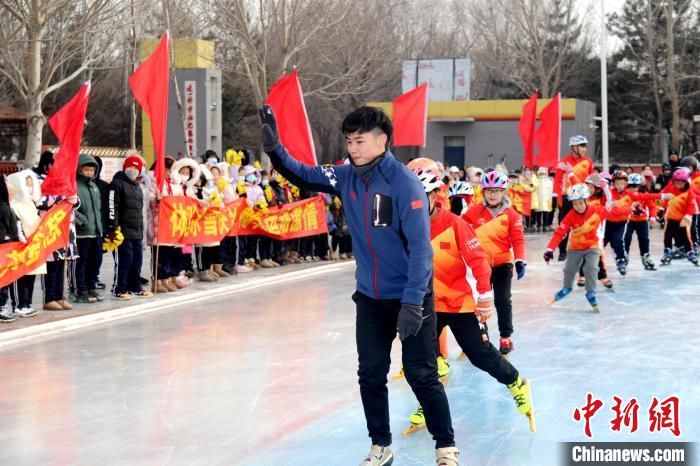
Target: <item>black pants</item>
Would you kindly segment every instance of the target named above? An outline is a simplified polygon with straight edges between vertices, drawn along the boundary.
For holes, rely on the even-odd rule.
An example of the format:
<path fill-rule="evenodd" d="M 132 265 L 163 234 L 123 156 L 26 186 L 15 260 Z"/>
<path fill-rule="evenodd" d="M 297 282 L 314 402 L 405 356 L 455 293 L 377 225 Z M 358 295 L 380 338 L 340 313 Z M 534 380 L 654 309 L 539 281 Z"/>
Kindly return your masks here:
<path fill-rule="evenodd" d="M 238 244 L 237 252 L 238 256 L 238 265 L 245 265 L 246 255 L 246 251 L 247 243 L 249 236 L 237 236 Z"/>
<path fill-rule="evenodd" d="M 504 264 L 492 268 L 491 281 L 493 287 L 494 299 L 494 303 L 497 312 L 499 332 L 501 337 L 506 338 L 511 336 L 513 332 L 512 315 L 511 290 L 511 284 L 513 276 L 513 264 Z"/>
<path fill-rule="evenodd" d="M 79 258 L 73 261 L 75 269 L 74 275 L 77 294 L 85 294 L 90 290 L 95 290 L 99 272 L 99 266 L 101 262 L 102 250 L 102 238 L 77 238 L 77 245 Z"/>
<path fill-rule="evenodd" d="M 624 238 L 627 222 L 616 222 L 606 221 L 605 224 L 604 247 L 610 243 L 615 253 L 616 260 L 618 260 L 626 257 L 624 245 Z"/>
<path fill-rule="evenodd" d="M 251 235 L 246 238 L 245 257 L 247 259 L 253 259 L 258 263 L 258 245 L 260 240 L 260 236 L 256 235 Z"/>
<path fill-rule="evenodd" d="M 279 263 L 284 263 L 284 256 L 288 249 L 286 241 L 277 240 L 273 240 L 273 256 L 275 261 Z"/>
<path fill-rule="evenodd" d="M 356 337 L 359 367 L 358 372 L 360 391 L 369 434 L 373 444 L 387 446 L 393 442 L 390 427 L 387 382 L 387 376 L 390 366 L 390 354 L 393 340 L 397 337 L 397 318 L 401 305 L 398 299 L 376 300 L 357 291 L 353 296 L 356 306 Z M 402 362 L 406 379 L 424 410 L 427 426 L 436 442 L 436 449 L 454 445 L 454 436 L 447 397 L 437 374 L 437 352 L 436 317 L 432 300 L 432 292 L 424 299 L 424 322 L 417 336 L 408 336 L 402 343 Z"/>
<path fill-rule="evenodd" d="M 140 276 L 143 259 L 143 251 L 142 240 L 125 239 L 114 254 L 115 264 L 115 274 L 112 292 L 116 295 L 128 292 L 143 292 L 140 281 Z"/>
<path fill-rule="evenodd" d="M 332 238 L 332 251 L 336 251 L 337 248 L 339 254 L 346 254 L 352 251 L 350 239 L 349 235 L 340 236 L 334 235 Z"/>
<path fill-rule="evenodd" d="M 232 266 L 237 264 L 236 255 L 236 237 L 225 237 L 221 242 L 219 253 L 220 253 L 219 262 L 217 262 L 228 266 Z"/>
<path fill-rule="evenodd" d="M 13 285 L 9 285 L 4 287 L 0 288 L 0 307 L 4 307 L 6 304 L 8 300 L 9 296 L 9 288 Z"/>
<path fill-rule="evenodd" d="M 516 381 L 519 374 L 513 365 L 488 341 L 484 342 L 478 321 L 474 313 L 457 313 L 437 312 L 437 332 L 438 338 L 446 325 L 451 330 L 460 347 L 474 366 L 490 375 L 502 384 L 508 385 Z"/>
<path fill-rule="evenodd" d="M 628 256 L 630 250 L 633 233 L 637 232 L 637 237 L 639 245 L 640 255 L 643 256 L 649 253 L 650 249 L 649 230 L 649 225 L 647 221 L 628 221 L 624 237 L 624 242 L 625 250 Z"/>
<path fill-rule="evenodd" d="M 180 271 L 180 261 L 178 255 L 180 248 L 173 246 L 167 246 L 163 245 L 159 246 L 153 245 L 151 248 L 151 268 L 154 279 L 156 275 L 156 257 L 157 259 L 157 280 L 163 280 L 178 276 Z"/>
<path fill-rule="evenodd" d="M 316 255 L 322 258 L 328 256 L 329 252 L 329 237 L 328 233 L 319 234 L 316 238 Z"/>
<path fill-rule="evenodd" d="M 259 250 L 259 254 L 260 260 L 272 259 L 273 255 L 272 246 L 273 248 L 272 238 L 262 235 L 259 238 L 258 246 Z"/>
<path fill-rule="evenodd" d="M 217 264 L 220 256 L 220 246 L 195 246 L 195 254 L 197 269 L 200 271 L 209 270 L 213 264 Z"/>
<path fill-rule="evenodd" d="M 36 275 L 25 275 L 16 280 L 13 284 L 10 285 L 10 295 L 14 309 L 29 308 L 32 306 L 32 298 Z"/>
<path fill-rule="evenodd" d="M 58 261 L 50 261 L 46 262 L 47 272 L 43 277 L 44 304 L 55 301 L 60 301 L 64 299 L 64 260 Z"/>
<path fill-rule="evenodd" d="M 562 204 L 559 208 L 558 217 L 559 222 L 561 222 L 568 212 L 572 210 L 572 204 L 566 195 L 566 193 L 562 193 Z M 565 254 L 567 249 L 568 241 L 569 236 L 567 231 L 567 234 L 564 238 L 559 245 L 559 254 Z"/>
<path fill-rule="evenodd" d="M 693 248 L 697 249 L 700 245 L 700 214 L 695 214 L 692 219 L 691 230 L 691 236 L 692 244 Z"/>
<path fill-rule="evenodd" d="M 691 247 L 688 229 L 685 227 L 680 226 L 680 222 L 676 220 L 667 219 L 664 230 L 664 249 L 672 249 L 674 242 L 676 247 L 686 252 L 690 251 Z"/>
<path fill-rule="evenodd" d="M 299 248 L 299 255 L 302 257 L 310 257 L 316 255 L 314 252 L 314 248 L 315 242 L 313 237 L 305 237 L 300 239 Z"/>

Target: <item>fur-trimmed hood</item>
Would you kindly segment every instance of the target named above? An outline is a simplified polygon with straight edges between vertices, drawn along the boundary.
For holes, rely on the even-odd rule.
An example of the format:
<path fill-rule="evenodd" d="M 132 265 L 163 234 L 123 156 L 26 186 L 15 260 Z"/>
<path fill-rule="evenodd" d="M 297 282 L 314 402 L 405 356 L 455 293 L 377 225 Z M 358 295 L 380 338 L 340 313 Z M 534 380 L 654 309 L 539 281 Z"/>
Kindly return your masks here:
<path fill-rule="evenodd" d="M 13 173 L 7 177 L 7 185 L 11 198 L 16 200 L 19 202 L 25 202 L 30 201 L 36 203 L 41 200 L 41 191 L 38 177 L 34 171 L 30 169 L 26 169 L 19 172 Z M 33 187 L 26 186 L 26 178 L 30 176 L 33 180 Z"/>
<path fill-rule="evenodd" d="M 170 173 L 170 178 L 173 185 L 180 185 L 184 184 L 189 188 L 193 188 L 195 184 L 201 175 L 200 165 L 193 159 L 189 158 L 183 158 L 174 163 Z M 179 174 L 179 170 L 184 167 L 190 167 L 191 171 L 190 177 L 186 180 Z"/>

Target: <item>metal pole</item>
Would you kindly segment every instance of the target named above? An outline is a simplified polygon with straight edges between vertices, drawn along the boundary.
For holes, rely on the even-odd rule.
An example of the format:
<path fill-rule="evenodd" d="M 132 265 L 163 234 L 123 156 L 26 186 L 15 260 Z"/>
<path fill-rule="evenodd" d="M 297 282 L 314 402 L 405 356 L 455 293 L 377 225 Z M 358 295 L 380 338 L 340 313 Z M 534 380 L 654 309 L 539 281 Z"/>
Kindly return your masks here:
<path fill-rule="evenodd" d="M 602 136 L 601 134 L 602 146 L 603 169 L 606 173 L 609 168 L 609 156 L 608 133 L 608 112 L 607 89 L 607 62 L 606 64 L 607 48 L 606 43 L 607 33 L 605 13 L 605 0 L 601 0 L 601 46 L 600 55 L 601 77 L 601 91 L 602 123 Z"/>

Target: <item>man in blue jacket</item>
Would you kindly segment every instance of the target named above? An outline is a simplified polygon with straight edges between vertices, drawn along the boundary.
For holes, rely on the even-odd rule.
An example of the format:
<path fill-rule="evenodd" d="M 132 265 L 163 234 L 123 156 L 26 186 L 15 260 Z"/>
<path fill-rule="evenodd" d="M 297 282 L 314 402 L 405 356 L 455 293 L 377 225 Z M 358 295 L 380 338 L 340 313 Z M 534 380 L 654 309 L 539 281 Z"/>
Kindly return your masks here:
<path fill-rule="evenodd" d="M 388 150 L 392 132 L 391 122 L 380 108 L 362 107 L 347 115 L 342 124 L 351 164 L 327 167 L 309 167 L 292 158 L 280 143 L 275 117 L 269 105 L 260 109 L 262 145 L 277 170 L 293 184 L 314 191 L 333 193 L 340 196 L 353 242 L 353 251 L 357 264 L 356 274 L 357 289 L 353 296 L 356 307 L 356 337 L 359 365 L 358 373 L 361 396 L 372 446 L 361 466 L 385 466 L 392 463 L 387 384 L 391 347 L 397 331 L 402 342 L 402 362 L 407 381 L 424 409 L 427 427 L 436 441 L 437 465 L 456 466 L 458 461 L 448 403 L 444 390 L 438 379 L 436 361 L 436 321 L 432 292 L 432 252 L 427 198 L 418 178 Z"/>

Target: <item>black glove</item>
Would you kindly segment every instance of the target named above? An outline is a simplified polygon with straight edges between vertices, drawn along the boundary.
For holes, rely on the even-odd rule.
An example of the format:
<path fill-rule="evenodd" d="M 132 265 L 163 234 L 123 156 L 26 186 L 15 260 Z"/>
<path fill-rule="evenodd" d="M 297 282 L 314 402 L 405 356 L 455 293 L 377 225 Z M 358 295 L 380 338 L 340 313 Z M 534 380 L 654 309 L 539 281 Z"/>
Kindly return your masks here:
<path fill-rule="evenodd" d="M 554 258 L 554 254 L 552 250 L 548 249 L 549 250 L 546 250 L 543 256 L 544 260 L 548 263 L 550 261 Z"/>
<path fill-rule="evenodd" d="M 403 341 L 406 337 L 417 335 L 423 323 L 422 306 L 410 304 L 402 303 L 398 316 L 397 323 L 397 328 L 400 340 Z"/>
<path fill-rule="evenodd" d="M 264 152 L 272 152 L 280 146 L 280 143 L 277 126 L 277 122 L 272 109 L 269 105 L 263 105 L 258 111 L 261 124 L 261 136 Z"/>
<path fill-rule="evenodd" d="M 515 263 L 515 267 L 517 275 L 517 280 L 521 280 L 525 276 L 526 268 L 527 264 L 523 261 L 518 259 Z"/>

